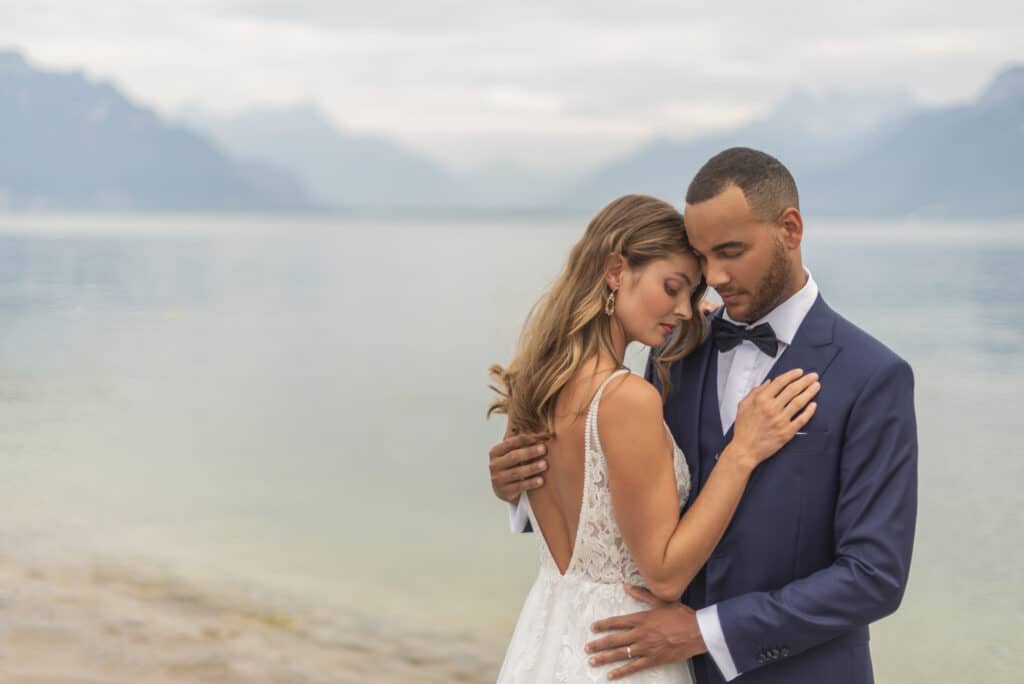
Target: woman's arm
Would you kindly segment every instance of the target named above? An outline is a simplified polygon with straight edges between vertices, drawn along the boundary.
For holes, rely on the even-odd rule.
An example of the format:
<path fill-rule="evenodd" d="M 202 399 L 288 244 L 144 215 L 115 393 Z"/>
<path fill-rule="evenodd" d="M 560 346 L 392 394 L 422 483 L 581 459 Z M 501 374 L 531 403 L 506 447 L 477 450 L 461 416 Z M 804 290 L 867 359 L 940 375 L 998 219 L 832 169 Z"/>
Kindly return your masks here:
<path fill-rule="evenodd" d="M 681 519 L 673 465 L 671 438 L 664 424 L 661 397 L 654 387 L 637 376 L 629 376 L 604 398 L 600 408 L 598 430 L 607 462 L 613 510 L 623 537 L 650 591 L 663 600 L 676 600 L 714 551 L 733 516 L 753 470 L 785 444 L 811 419 L 816 405 L 810 403 L 819 388 L 816 374 L 804 375 L 796 369 L 758 387 L 740 402 L 733 439 L 720 455 L 717 463 L 696 501 Z"/>

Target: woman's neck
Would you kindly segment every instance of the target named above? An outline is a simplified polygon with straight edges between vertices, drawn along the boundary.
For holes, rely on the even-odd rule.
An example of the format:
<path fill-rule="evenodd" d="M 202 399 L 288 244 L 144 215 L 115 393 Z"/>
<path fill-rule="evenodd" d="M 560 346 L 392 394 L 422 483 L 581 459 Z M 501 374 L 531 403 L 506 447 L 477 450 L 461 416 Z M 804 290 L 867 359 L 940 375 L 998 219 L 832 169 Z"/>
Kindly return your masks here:
<path fill-rule="evenodd" d="M 612 359 L 619 369 L 624 365 L 625 351 L 627 346 L 630 341 L 627 336 L 623 327 L 618 321 L 613 318 L 610 325 L 611 351 L 614 359 Z"/>
<path fill-rule="evenodd" d="M 599 348 L 594 356 L 588 361 L 583 364 L 583 368 L 589 368 L 594 375 L 613 372 L 624 367 L 624 360 L 626 344 L 624 337 L 617 338 L 613 332 L 611 343 L 611 349 Z"/>

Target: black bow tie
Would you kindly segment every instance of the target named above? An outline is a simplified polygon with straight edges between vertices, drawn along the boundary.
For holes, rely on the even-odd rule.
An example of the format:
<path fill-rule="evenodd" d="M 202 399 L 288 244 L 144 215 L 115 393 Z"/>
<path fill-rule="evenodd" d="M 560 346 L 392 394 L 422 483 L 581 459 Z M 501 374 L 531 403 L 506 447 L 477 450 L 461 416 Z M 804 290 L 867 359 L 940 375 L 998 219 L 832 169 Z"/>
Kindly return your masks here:
<path fill-rule="evenodd" d="M 776 356 L 778 349 L 778 341 L 770 324 L 764 323 L 751 328 L 734 324 L 720 317 L 712 318 L 711 325 L 714 342 L 721 352 L 726 352 L 736 347 L 744 340 L 748 340 L 758 347 L 762 352 L 772 357 Z"/>

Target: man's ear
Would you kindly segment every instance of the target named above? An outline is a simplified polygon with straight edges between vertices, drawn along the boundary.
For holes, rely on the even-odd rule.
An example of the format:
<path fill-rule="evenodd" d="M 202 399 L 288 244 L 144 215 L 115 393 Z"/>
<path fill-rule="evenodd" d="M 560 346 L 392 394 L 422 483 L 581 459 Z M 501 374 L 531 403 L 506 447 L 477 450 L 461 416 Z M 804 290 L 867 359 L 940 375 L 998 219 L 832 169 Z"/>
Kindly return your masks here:
<path fill-rule="evenodd" d="M 790 207 L 782 212 L 776 222 L 776 224 L 780 231 L 780 237 L 784 245 L 790 249 L 797 249 L 801 246 L 803 231 L 803 223 L 802 216 L 798 209 Z"/>
<path fill-rule="evenodd" d="M 617 291 L 621 286 L 622 278 L 627 264 L 625 259 L 620 253 L 610 253 L 605 260 L 605 281 L 611 291 Z"/>

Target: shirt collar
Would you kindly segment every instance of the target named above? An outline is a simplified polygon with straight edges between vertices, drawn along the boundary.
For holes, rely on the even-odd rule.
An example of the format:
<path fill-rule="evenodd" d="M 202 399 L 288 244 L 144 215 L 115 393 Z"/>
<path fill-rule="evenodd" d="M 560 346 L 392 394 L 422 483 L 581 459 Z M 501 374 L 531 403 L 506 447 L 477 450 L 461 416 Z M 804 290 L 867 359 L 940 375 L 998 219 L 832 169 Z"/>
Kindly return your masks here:
<path fill-rule="evenodd" d="M 809 270 L 803 269 L 808 279 L 801 289 L 766 315 L 751 325 L 751 327 L 763 323 L 769 323 L 774 331 L 776 338 L 781 342 L 791 346 L 797 331 L 818 297 L 819 290 Z M 730 318 L 727 311 L 723 311 L 723 317 L 730 322 L 740 325 L 745 325 Z"/>

